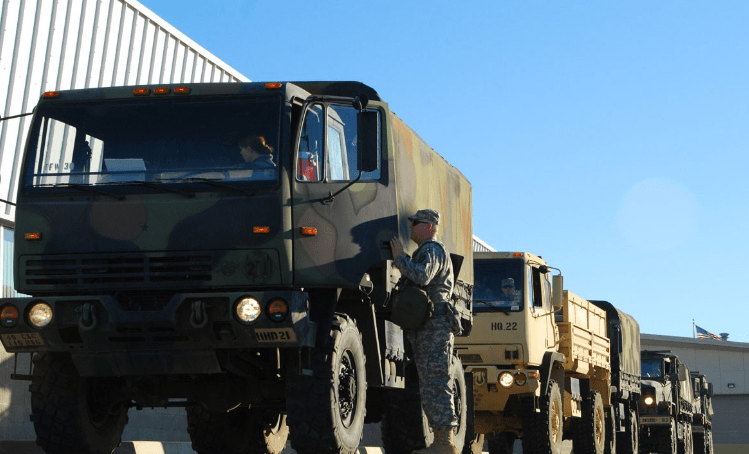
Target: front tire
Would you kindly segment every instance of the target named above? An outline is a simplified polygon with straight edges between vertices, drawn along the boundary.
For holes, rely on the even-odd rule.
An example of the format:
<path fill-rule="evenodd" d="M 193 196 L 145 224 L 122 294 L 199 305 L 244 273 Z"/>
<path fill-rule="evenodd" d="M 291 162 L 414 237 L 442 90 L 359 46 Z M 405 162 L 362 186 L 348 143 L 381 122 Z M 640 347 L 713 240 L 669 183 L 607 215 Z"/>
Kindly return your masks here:
<path fill-rule="evenodd" d="M 677 436 L 676 423 L 672 418 L 671 425 L 667 428 L 662 428 L 659 437 L 659 448 L 658 450 L 659 454 L 677 454 Z"/>
<path fill-rule="evenodd" d="M 292 447 L 300 454 L 354 454 L 357 450 L 362 437 L 366 408 L 366 380 L 365 359 L 361 336 L 354 321 L 344 314 L 337 314 L 332 323 L 327 341 L 323 347 L 315 349 L 312 356 L 312 376 L 303 375 L 290 377 L 287 386 L 287 408 Z"/>
<path fill-rule="evenodd" d="M 253 409 L 241 408 L 226 412 L 212 412 L 200 407 L 192 407 L 187 409 L 188 432 L 192 442 L 192 448 L 199 454 L 279 454 L 284 450 L 288 436 L 289 430 L 286 424 L 286 416 L 281 414 L 269 414 Z"/>
<path fill-rule="evenodd" d="M 531 407 L 533 401 L 529 399 L 526 403 L 523 425 L 523 454 L 547 453 L 554 454 L 560 454 L 561 450 L 563 430 L 563 411 L 561 394 L 559 386 L 554 380 L 550 380 L 547 392 L 539 401 L 540 413 L 536 413 L 535 409 Z"/>
<path fill-rule="evenodd" d="M 80 376 L 70 356 L 64 353 L 39 353 L 34 356 L 34 370 L 30 387 L 31 395 L 31 416 L 37 436 L 37 443 L 48 454 L 111 454 L 121 442 L 121 436 L 128 419 L 128 408 L 126 399 L 120 394 L 125 385 L 118 378 L 89 378 Z"/>

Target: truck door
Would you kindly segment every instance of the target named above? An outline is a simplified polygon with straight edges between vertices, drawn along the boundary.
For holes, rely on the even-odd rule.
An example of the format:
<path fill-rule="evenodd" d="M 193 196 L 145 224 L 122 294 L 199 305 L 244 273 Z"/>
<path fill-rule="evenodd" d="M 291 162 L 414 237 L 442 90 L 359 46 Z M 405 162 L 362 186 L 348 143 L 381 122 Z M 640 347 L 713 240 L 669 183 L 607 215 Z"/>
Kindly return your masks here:
<path fill-rule="evenodd" d="M 386 241 L 396 233 L 395 201 L 385 183 L 386 171 L 382 165 L 382 147 L 379 153 L 380 166 L 376 171 L 359 174 L 357 167 L 357 110 L 350 105 L 313 102 L 304 107 L 297 136 L 293 167 L 296 171 L 292 185 L 292 235 L 294 243 L 293 265 L 295 284 L 316 287 L 356 288 L 367 271 L 390 256 Z M 368 109 L 380 112 L 378 137 L 382 137 L 382 111 L 375 106 Z"/>

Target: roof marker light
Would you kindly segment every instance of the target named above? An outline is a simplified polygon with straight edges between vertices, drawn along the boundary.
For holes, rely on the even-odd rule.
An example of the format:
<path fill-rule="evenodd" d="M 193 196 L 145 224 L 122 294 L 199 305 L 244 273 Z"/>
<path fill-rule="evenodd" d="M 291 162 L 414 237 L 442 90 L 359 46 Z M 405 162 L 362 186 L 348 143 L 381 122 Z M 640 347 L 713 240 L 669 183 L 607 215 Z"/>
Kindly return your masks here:
<path fill-rule="evenodd" d="M 282 87 L 282 83 L 280 82 L 273 82 L 271 83 L 266 83 L 265 85 L 265 89 L 268 90 L 280 89 Z"/>
<path fill-rule="evenodd" d="M 270 233 L 270 228 L 267 226 L 257 226 L 253 227 L 253 233 L 258 234 L 266 234 Z"/>
<path fill-rule="evenodd" d="M 133 94 L 137 96 L 146 96 L 150 94 L 150 89 L 146 88 L 136 88 L 133 90 Z"/>
<path fill-rule="evenodd" d="M 49 92 L 44 92 L 42 96 L 44 98 L 56 98 L 60 96 L 60 92 L 58 91 L 47 91 Z"/>
<path fill-rule="evenodd" d="M 311 227 L 302 227 L 301 230 L 302 235 L 314 236 L 317 235 L 317 228 Z"/>
<path fill-rule="evenodd" d="M 180 87 L 176 87 L 174 90 L 174 94 L 190 94 L 191 90 L 191 88 L 186 86 L 182 86 Z"/>
<path fill-rule="evenodd" d="M 42 236 L 41 232 L 28 232 L 24 234 L 24 239 L 28 241 L 34 241 L 41 240 Z"/>
<path fill-rule="evenodd" d="M 154 95 L 166 95 L 170 93 L 170 89 L 166 87 L 158 87 L 153 90 Z"/>

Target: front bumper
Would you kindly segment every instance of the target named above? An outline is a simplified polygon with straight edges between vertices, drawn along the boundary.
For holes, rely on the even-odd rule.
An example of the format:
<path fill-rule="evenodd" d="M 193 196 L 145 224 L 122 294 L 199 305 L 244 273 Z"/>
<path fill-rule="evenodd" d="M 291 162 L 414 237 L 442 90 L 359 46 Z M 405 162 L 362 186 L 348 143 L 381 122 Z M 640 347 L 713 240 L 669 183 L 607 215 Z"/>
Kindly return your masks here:
<path fill-rule="evenodd" d="M 221 371 L 216 353 L 217 350 L 310 347 L 314 345 L 317 325 L 308 319 L 308 294 L 298 291 L 264 291 L 266 292 L 184 293 L 172 295 L 163 306 L 150 307 L 146 310 L 136 310 L 110 295 L 78 297 L 11 298 L 0 299 L 0 309 L 11 304 L 18 308 L 19 317 L 14 327 L 0 326 L 0 339 L 7 352 L 70 352 L 82 376 L 120 375 L 217 373 Z M 276 298 L 282 298 L 288 303 L 289 313 L 282 321 L 273 321 L 265 310 L 253 324 L 243 324 L 236 318 L 234 307 L 237 301 L 246 296 L 253 296 L 265 308 L 267 303 Z M 52 307 L 53 317 L 51 323 L 44 328 L 36 329 L 28 322 L 28 309 L 40 300 Z"/>

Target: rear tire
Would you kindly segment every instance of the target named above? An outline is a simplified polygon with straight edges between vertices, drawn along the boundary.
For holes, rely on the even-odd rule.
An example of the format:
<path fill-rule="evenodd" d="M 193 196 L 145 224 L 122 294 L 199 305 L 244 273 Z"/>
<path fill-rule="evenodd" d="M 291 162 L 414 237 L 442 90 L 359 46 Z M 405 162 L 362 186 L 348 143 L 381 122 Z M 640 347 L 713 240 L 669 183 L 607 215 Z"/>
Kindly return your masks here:
<path fill-rule="evenodd" d="M 110 454 L 120 445 L 122 433 L 127 422 L 128 403 L 121 394 L 124 385 L 119 378 L 89 378 L 80 376 L 70 356 L 64 353 L 39 353 L 34 355 L 34 369 L 30 388 L 31 394 L 31 416 L 37 436 L 37 444 L 48 454 Z"/>
<path fill-rule="evenodd" d="M 322 348 L 316 348 L 312 356 L 312 376 L 303 375 L 290 377 L 287 384 L 287 408 L 292 448 L 300 454 L 354 454 L 357 450 L 362 437 L 366 408 L 366 378 L 365 359 L 361 336 L 354 321 L 344 314 L 336 314 L 330 328 L 329 337 Z"/>
<path fill-rule="evenodd" d="M 604 454 L 606 435 L 606 421 L 604 409 L 601 396 L 598 391 L 594 390 L 590 392 L 590 397 L 583 402 L 582 415 L 581 419 L 575 422 L 573 429 L 573 447 L 576 454 Z"/>
<path fill-rule="evenodd" d="M 626 421 L 626 431 L 617 438 L 617 450 L 618 454 L 639 454 L 639 424 L 636 410 L 630 409 L 628 413 L 628 417 Z"/>
<path fill-rule="evenodd" d="M 192 407 L 187 409 L 188 432 L 192 442 L 192 448 L 199 454 L 279 454 L 284 450 L 288 436 L 289 430 L 286 424 L 286 416 L 279 414 L 271 415 L 253 409 L 241 408 L 226 412 L 212 412 L 200 407 Z"/>
<path fill-rule="evenodd" d="M 678 449 L 678 454 L 693 454 L 694 443 L 693 442 L 692 426 L 688 423 L 685 423 L 686 428 L 683 439 L 677 443 Z"/>

